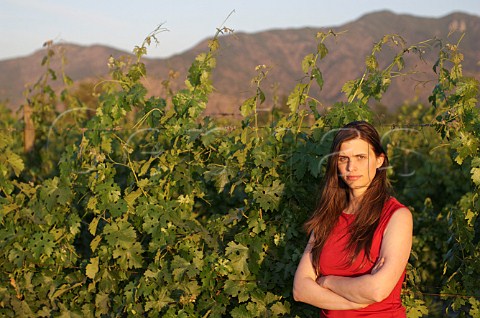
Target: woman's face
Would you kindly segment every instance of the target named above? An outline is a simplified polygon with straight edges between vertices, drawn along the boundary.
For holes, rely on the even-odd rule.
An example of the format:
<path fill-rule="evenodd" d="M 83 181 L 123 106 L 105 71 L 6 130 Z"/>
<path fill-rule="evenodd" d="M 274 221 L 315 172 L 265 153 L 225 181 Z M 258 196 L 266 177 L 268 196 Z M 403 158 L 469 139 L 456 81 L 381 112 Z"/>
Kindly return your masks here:
<path fill-rule="evenodd" d="M 351 190 L 351 192 L 355 197 L 363 194 L 375 177 L 377 168 L 382 166 L 384 159 L 384 155 L 376 156 L 371 145 L 363 139 L 358 138 L 345 141 L 340 145 L 337 168 L 338 168 L 338 172 L 343 181 L 348 185 Z"/>

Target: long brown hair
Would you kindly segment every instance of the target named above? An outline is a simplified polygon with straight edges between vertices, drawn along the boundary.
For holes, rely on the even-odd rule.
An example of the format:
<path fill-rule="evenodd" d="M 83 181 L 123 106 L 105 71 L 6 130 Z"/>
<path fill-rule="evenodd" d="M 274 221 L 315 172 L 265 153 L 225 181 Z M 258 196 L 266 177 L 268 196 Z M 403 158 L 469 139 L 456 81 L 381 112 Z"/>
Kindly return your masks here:
<path fill-rule="evenodd" d="M 349 242 L 345 248 L 349 257 L 347 265 L 352 264 L 363 249 L 365 257 L 361 264 L 366 259 L 370 260 L 370 250 L 375 230 L 378 225 L 383 207 L 391 192 L 391 187 L 387 177 L 388 157 L 383 147 L 377 130 L 370 124 L 364 121 L 355 121 L 346 125 L 337 132 L 332 143 L 323 181 L 321 195 L 314 213 L 304 226 L 307 232 L 314 235 L 312 250 L 313 265 L 318 274 L 318 264 L 321 251 L 328 237 L 343 211 L 347 208 L 350 202 L 349 189 L 348 185 L 343 181 L 338 172 L 338 154 L 342 143 L 346 141 L 359 138 L 370 144 L 376 156 L 385 156 L 382 166 L 378 169 L 374 178 L 364 193 L 356 211 L 356 216 L 349 229 L 350 235 Z"/>

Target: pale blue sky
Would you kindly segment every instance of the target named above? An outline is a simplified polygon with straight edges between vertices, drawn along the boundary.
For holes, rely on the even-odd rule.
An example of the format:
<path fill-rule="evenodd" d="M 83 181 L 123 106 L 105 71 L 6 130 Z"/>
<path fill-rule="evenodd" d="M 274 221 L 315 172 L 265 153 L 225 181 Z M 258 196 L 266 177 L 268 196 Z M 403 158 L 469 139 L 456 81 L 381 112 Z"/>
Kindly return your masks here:
<path fill-rule="evenodd" d="M 161 24 L 170 31 L 159 34 L 160 45 L 149 49 L 148 57 L 167 57 L 187 50 L 202 40 L 213 35 L 233 10 L 235 10 L 224 25 L 238 32 L 247 32 L 252 33 L 266 30 L 305 27 L 333 27 L 352 21 L 367 13 L 382 10 L 428 17 L 440 17 L 458 11 L 480 16 L 480 0 L 329 0 L 192 0 L 95 0 L 0 0 L 0 60 L 28 55 L 41 48 L 43 43 L 48 40 L 73 43 L 84 45 L 103 44 L 131 52 L 135 45 L 139 45 L 148 34 Z"/>

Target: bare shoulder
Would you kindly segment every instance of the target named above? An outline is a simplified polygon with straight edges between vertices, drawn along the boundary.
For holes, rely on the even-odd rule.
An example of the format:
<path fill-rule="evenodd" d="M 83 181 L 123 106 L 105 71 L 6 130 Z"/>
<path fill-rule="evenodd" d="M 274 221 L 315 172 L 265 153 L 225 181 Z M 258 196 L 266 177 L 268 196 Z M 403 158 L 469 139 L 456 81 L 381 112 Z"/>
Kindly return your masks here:
<path fill-rule="evenodd" d="M 413 226 L 413 217 L 411 212 L 408 208 L 404 207 L 401 207 L 394 211 L 388 223 L 386 230 L 387 231 L 392 228 L 398 228 L 398 227 L 402 228 L 411 229 Z"/>
<path fill-rule="evenodd" d="M 402 207 L 397 209 L 393 212 L 392 218 L 399 218 L 404 220 L 407 219 L 413 219 L 411 211 L 406 207 Z"/>

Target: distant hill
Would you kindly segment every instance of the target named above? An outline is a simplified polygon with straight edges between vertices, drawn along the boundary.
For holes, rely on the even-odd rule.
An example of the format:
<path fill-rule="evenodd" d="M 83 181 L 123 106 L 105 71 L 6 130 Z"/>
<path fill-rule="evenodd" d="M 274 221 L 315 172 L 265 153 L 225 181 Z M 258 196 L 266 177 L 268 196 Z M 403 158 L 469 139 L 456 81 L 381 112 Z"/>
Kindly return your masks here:
<path fill-rule="evenodd" d="M 455 44 L 465 32 L 459 47 L 465 56 L 464 71 L 467 75 L 480 78 L 480 42 L 477 37 L 480 32 L 480 17 L 462 13 L 456 13 L 440 18 L 428 18 L 395 14 L 388 11 L 382 11 L 365 15 L 357 20 L 340 26 L 330 28 L 310 28 L 274 30 L 250 34 L 240 32 L 221 36 L 216 68 L 213 74 L 213 83 L 216 89 L 209 101 L 206 113 L 213 114 L 237 113 L 241 102 L 255 92 L 250 85 L 251 79 L 256 75 L 255 66 L 265 64 L 271 68 L 263 87 L 267 97 L 266 107 L 272 104 L 273 96 L 284 99 L 302 77 L 301 63 L 304 56 L 316 50 L 315 34 L 319 31 L 326 31 L 330 29 L 340 34 L 326 42 L 330 54 L 319 64 L 325 80 L 323 92 L 312 92 L 326 106 L 345 99 L 340 88 L 346 81 L 360 77 L 365 69 L 364 60 L 370 53 L 374 43 L 379 41 L 386 34 L 397 34 L 403 37 L 409 45 L 435 37 Z M 401 77 L 393 81 L 389 90 L 382 100 L 382 104 L 392 111 L 406 101 L 418 100 L 426 103 L 427 98 L 432 89 L 431 81 L 436 79 L 432 69 L 436 56 L 426 50 L 423 61 L 413 54 L 407 55 L 405 61 L 407 69 L 416 71 L 407 78 Z M 90 81 L 97 81 L 108 76 L 107 60 L 111 56 L 118 57 L 129 53 L 98 45 L 85 47 L 71 44 L 61 44 L 68 62 L 65 71 L 75 82 Z M 17 108 L 22 101 L 22 92 L 27 84 L 35 82 L 42 73 L 41 61 L 46 51 L 42 50 L 26 57 L 0 61 L 0 100 L 9 100 L 9 107 Z M 169 77 L 169 72 L 173 71 L 179 74 L 172 82 L 173 88 L 179 87 L 183 83 L 187 70 L 197 54 L 207 51 L 208 38 L 185 52 L 166 59 L 145 58 L 148 76 L 145 82 L 150 94 L 163 95 L 161 82 Z M 380 64 L 393 56 L 393 52 L 386 49 L 381 54 Z"/>

